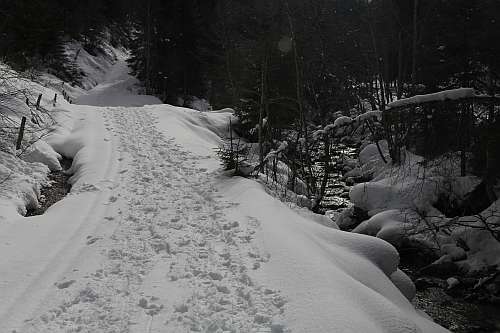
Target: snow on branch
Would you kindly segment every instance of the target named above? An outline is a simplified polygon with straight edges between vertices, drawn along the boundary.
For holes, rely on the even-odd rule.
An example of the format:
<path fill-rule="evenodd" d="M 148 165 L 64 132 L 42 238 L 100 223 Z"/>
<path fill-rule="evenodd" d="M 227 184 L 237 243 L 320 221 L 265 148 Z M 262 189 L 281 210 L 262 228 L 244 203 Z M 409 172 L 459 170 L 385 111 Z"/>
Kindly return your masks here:
<path fill-rule="evenodd" d="M 288 142 L 286 141 L 284 141 L 280 143 L 280 145 L 277 150 L 272 150 L 268 153 L 264 159 L 264 161 L 267 161 L 274 160 L 281 157 L 282 153 L 288 148 Z"/>
<path fill-rule="evenodd" d="M 418 95 L 411 97 L 403 99 L 398 100 L 390 103 L 387 106 L 388 109 L 401 107 L 411 105 L 424 103 L 429 102 L 433 102 L 451 100 L 456 100 L 466 98 L 470 98 L 475 97 L 475 93 L 473 88 L 457 88 L 459 89 L 446 90 L 435 93 L 422 95 Z"/>
<path fill-rule="evenodd" d="M 313 133 L 313 137 L 317 137 L 326 133 L 331 133 L 335 136 L 340 136 L 346 134 L 346 128 L 355 128 L 360 126 L 363 122 L 371 120 L 375 120 L 380 121 L 382 118 L 382 111 L 375 110 L 373 111 L 369 111 L 359 115 L 353 118 L 347 116 L 343 116 L 339 117 L 335 120 L 333 124 L 328 124 L 322 129 L 318 130 Z"/>

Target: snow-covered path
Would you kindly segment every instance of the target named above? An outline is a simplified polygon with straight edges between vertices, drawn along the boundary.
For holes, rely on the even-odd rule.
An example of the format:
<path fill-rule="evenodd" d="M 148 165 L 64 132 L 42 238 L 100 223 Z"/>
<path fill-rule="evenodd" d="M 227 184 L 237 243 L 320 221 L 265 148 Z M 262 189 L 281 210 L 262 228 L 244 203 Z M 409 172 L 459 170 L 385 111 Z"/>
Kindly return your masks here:
<path fill-rule="evenodd" d="M 155 127 L 153 114 L 142 109 L 113 108 L 103 111 L 104 123 L 117 152 L 119 162 L 116 177 L 105 185 L 109 187 L 103 206 L 107 206 L 99 216 L 91 217 L 102 221 L 95 231 L 86 236 L 85 246 L 92 249 L 82 250 L 77 262 L 68 267 L 47 298 L 52 304 L 44 303 L 41 315 L 27 322 L 21 332 L 64 332 L 70 330 L 92 332 L 165 332 L 202 331 L 209 327 L 238 332 L 249 332 L 265 325 L 268 317 L 279 313 L 284 303 L 276 292 L 259 288 L 253 284 L 246 273 L 267 260 L 249 246 L 256 225 L 240 226 L 237 221 L 228 220 L 224 215 L 224 209 L 233 205 L 222 199 L 216 188 L 217 175 L 197 166 L 199 157 L 191 154 L 170 139 L 166 139 Z"/>
<path fill-rule="evenodd" d="M 123 61 L 116 64 L 105 81 L 77 101 L 88 105 L 68 105 L 60 112 L 71 120 L 48 141 L 57 151 L 74 158 L 72 193 L 40 217 L 24 218 L 0 228 L 0 272 L 0 332 L 138 332 L 446 332 L 418 314 L 403 294 L 411 294 L 411 285 L 396 269 L 398 258 L 394 249 L 379 239 L 345 233 L 316 224 L 308 215 L 300 214 L 270 196 L 254 181 L 223 176 L 214 152 L 231 114 L 226 112 L 205 113 L 164 105 L 143 105 L 157 103 L 156 98 L 136 95 L 132 86 L 135 80 L 126 75 L 126 67 Z"/>

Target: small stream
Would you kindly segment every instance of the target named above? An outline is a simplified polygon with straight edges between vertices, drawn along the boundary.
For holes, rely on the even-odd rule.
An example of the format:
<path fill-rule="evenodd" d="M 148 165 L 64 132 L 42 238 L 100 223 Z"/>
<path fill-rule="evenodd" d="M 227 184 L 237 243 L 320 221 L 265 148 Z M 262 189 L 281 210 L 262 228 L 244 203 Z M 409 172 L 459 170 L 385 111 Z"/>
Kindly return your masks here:
<path fill-rule="evenodd" d="M 422 310 L 432 318 L 437 323 L 455 333 L 500 333 L 500 305 L 487 304 L 483 303 L 476 303 L 459 296 L 450 296 L 442 287 L 433 287 L 417 289 L 416 295 L 413 303 L 417 309 Z M 403 264 L 399 266 L 414 282 L 418 276 L 415 267 L 410 267 Z"/>
<path fill-rule="evenodd" d="M 42 187 L 41 190 L 41 196 L 39 199 L 39 207 L 30 209 L 28 210 L 26 215 L 27 217 L 32 216 L 42 215 L 48 208 L 57 202 L 61 200 L 70 192 L 71 188 L 69 181 L 70 175 L 65 172 L 71 167 L 73 160 L 65 157 L 63 157 L 60 161 L 61 166 L 63 170 L 59 171 L 54 171 L 50 172 L 48 176 L 50 184 Z"/>
<path fill-rule="evenodd" d="M 332 154 L 331 159 L 334 161 L 332 167 L 333 170 L 330 174 L 326 189 L 326 193 L 321 203 L 321 211 L 338 210 L 352 206 L 352 204 L 349 200 L 349 193 L 351 186 L 349 186 L 343 178 L 344 168 L 343 163 L 344 159 L 355 159 L 358 154 L 358 149 L 344 144 L 337 144 L 334 148 L 331 153 Z M 315 165 L 318 173 L 322 175 L 324 168 L 324 162 L 318 161 Z"/>

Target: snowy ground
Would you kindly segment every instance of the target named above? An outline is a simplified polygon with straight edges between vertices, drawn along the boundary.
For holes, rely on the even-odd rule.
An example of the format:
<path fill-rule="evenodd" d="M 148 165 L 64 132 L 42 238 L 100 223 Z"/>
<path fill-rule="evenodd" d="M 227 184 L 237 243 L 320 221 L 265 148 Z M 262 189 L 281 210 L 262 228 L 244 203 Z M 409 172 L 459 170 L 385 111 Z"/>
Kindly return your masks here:
<path fill-rule="evenodd" d="M 294 210 L 268 195 L 257 182 L 240 178 L 229 178 L 223 175 L 214 152 L 231 116 L 228 112 L 204 113 L 160 104 L 154 97 L 135 95 L 133 86 L 136 81 L 127 75 L 125 63 L 120 59 L 97 86 L 76 100 L 78 105 L 61 104 L 58 115 L 62 125 L 47 141 L 58 153 L 74 158 L 71 194 L 39 217 L 5 216 L 0 228 L 0 332 L 400 332 L 447 332 L 415 311 L 409 300 L 414 292 L 412 283 L 397 269 L 398 255 L 392 246 L 376 238 L 343 232 L 317 224 L 309 215 Z"/>

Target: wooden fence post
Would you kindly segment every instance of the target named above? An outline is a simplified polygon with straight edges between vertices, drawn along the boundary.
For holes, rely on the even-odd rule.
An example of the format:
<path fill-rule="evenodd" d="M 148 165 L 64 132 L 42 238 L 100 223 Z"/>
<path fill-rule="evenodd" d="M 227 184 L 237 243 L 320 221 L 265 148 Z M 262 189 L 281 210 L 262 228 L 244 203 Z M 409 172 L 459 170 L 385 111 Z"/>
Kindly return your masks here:
<path fill-rule="evenodd" d="M 40 108 L 40 104 L 42 96 L 42 94 L 39 94 L 36 104 L 36 108 L 38 109 Z"/>
<path fill-rule="evenodd" d="M 21 145 L 23 138 L 25 127 L 26 121 L 26 117 L 23 116 L 22 119 L 19 132 L 17 141 L 16 146 L 16 150 L 19 150 L 21 147 Z"/>

